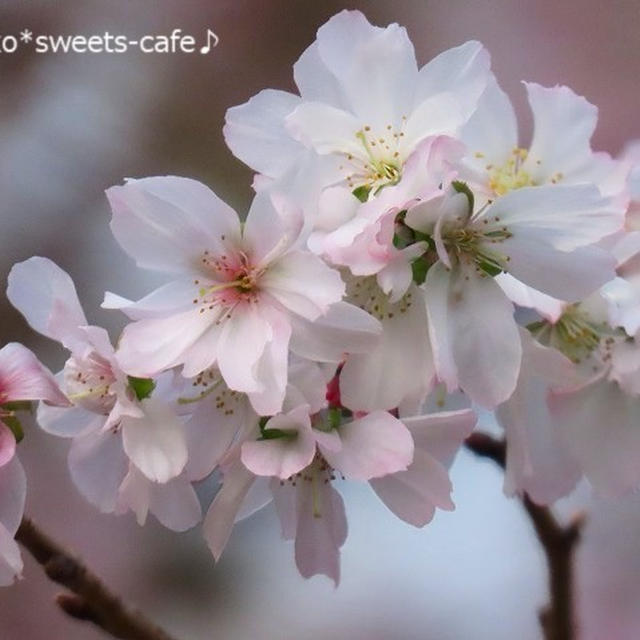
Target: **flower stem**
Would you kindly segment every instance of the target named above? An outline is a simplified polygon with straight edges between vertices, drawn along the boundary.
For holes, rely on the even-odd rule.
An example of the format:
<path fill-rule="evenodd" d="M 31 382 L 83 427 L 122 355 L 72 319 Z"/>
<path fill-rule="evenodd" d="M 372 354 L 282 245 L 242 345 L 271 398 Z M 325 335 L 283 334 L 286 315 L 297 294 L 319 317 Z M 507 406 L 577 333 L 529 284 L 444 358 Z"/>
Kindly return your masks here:
<path fill-rule="evenodd" d="M 574 601 L 573 559 L 585 519 L 581 515 L 567 525 L 560 524 L 549 507 L 541 506 L 533 502 L 525 493 L 522 497 L 522 503 L 531 520 L 539 540 L 545 552 L 549 571 L 549 587 L 550 603 L 539 612 L 545 640 L 575 640 L 577 632 L 575 621 Z M 506 461 L 506 445 L 504 441 L 499 441 L 484 433 L 474 433 L 466 441 L 467 448 L 479 456 L 491 459 L 504 469 Z"/>
<path fill-rule="evenodd" d="M 173 640 L 172 636 L 148 620 L 139 612 L 126 606 L 121 599 L 112 593 L 81 561 L 74 557 L 35 525 L 33 521 L 24 517 L 15 537 L 18 542 L 29 551 L 51 580 L 69 589 L 72 593 L 64 593 L 57 596 L 56 601 L 59 607 L 72 618 L 89 621 L 116 638 L 123 640 Z"/>

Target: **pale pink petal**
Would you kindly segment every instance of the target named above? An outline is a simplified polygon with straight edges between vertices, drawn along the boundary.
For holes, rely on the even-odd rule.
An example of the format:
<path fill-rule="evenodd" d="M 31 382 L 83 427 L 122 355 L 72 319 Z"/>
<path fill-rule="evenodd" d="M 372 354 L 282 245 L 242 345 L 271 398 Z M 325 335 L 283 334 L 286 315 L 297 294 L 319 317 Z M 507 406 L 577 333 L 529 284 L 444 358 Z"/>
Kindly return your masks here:
<path fill-rule="evenodd" d="M 20 549 L 12 536 L 0 521 L 0 586 L 9 586 L 16 580 L 14 579 L 21 577 L 23 566 Z"/>
<path fill-rule="evenodd" d="M 598 110 L 583 97 L 576 94 L 566 86 L 558 86 L 546 88 L 534 83 L 524 82 L 534 119 L 534 131 L 529 154 L 530 159 L 528 166 L 534 179 L 543 180 L 559 172 L 565 177 L 571 178 L 572 174 L 580 172 L 590 161 L 592 156 L 590 139 L 596 127 Z M 539 165 L 534 164 L 537 160 L 541 161 Z"/>
<path fill-rule="evenodd" d="M 413 458 L 414 444 L 410 433 L 401 421 L 384 411 L 377 411 L 343 425 L 338 429 L 342 447 L 337 451 L 326 449 L 319 443 L 320 448 L 327 462 L 347 478 L 357 480 L 367 480 L 407 469 Z"/>
<path fill-rule="evenodd" d="M 332 579 L 337 587 L 340 577 L 340 548 L 346 539 L 347 533 L 347 522 L 342 498 L 330 483 L 324 483 L 315 478 L 311 481 L 302 481 L 298 489 L 297 512 L 297 524 L 295 542 L 295 554 L 296 564 L 301 575 L 306 578 L 319 574 L 325 575 Z"/>
<path fill-rule="evenodd" d="M 418 77 L 418 73 L 413 46 L 404 27 L 392 24 L 385 28 L 371 26 L 360 11 L 343 11 L 334 16 L 319 29 L 317 40 L 320 58 L 336 78 L 352 111 L 363 120 L 363 124 L 382 127 L 388 124 L 399 125 L 401 116 L 405 114 L 411 102 Z"/>
<path fill-rule="evenodd" d="M 265 477 L 256 478 L 256 479 L 249 489 L 241 506 L 236 516 L 236 522 L 246 519 L 269 504 L 273 499 L 273 495 L 270 488 L 271 480 Z"/>
<path fill-rule="evenodd" d="M 129 374 L 140 377 L 152 377 L 161 371 L 174 367 L 182 363 L 186 351 L 208 330 L 213 330 L 217 317 L 206 311 L 202 313 L 195 309 L 164 318 L 143 319 L 126 326 L 120 338 L 117 355 L 120 367 Z"/>
<path fill-rule="evenodd" d="M 32 328 L 41 334 L 59 341 L 69 347 L 74 344 L 73 334 L 78 326 L 86 325 L 87 321 L 79 301 L 74 284 L 69 275 L 49 259 L 41 257 L 33 257 L 25 261 L 14 265 L 8 277 L 7 296 L 11 302 L 23 315 Z"/>
<path fill-rule="evenodd" d="M 284 119 L 301 102 L 299 97 L 283 91 L 266 89 L 253 96 L 248 102 L 227 110 L 223 130 L 225 140 L 234 155 L 257 172 L 274 178 L 281 176 L 295 160 L 301 150 L 300 145 L 293 140 L 284 127 Z"/>
<path fill-rule="evenodd" d="M 26 475 L 20 462 L 15 455 L 12 460 L 0 467 L 0 525 L 1 523 L 12 537 L 18 529 L 24 513 L 27 483 Z"/>
<path fill-rule="evenodd" d="M 478 41 L 469 41 L 461 45 L 447 50 L 441 53 L 420 69 L 414 93 L 414 107 L 418 106 L 423 100 L 443 92 L 449 93 L 457 101 L 460 114 L 466 120 L 475 111 L 478 100 L 491 76 L 490 71 L 490 57 L 488 51 Z"/>
<path fill-rule="evenodd" d="M 527 493 L 538 504 L 551 504 L 572 490 L 582 474 L 574 458 L 570 455 L 550 417 L 546 399 L 550 387 L 554 384 L 566 384 L 575 376 L 573 364 L 559 352 L 536 342 L 526 330 L 521 330 L 523 349 L 523 360 L 517 387 L 511 398 L 497 408 L 495 413 L 498 423 L 504 428 L 507 442 L 507 455 L 504 488 L 506 495 Z"/>
<path fill-rule="evenodd" d="M 104 424 L 104 416 L 95 414 L 79 406 L 69 407 L 56 407 L 40 403 L 37 410 L 37 421 L 40 427 L 48 433 L 62 437 L 75 437 L 99 428 Z"/>
<path fill-rule="evenodd" d="M 5 465 L 14 457 L 16 448 L 16 440 L 13 431 L 0 420 L 0 468 Z"/>
<path fill-rule="evenodd" d="M 572 251 L 578 247 L 596 243 L 604 237 L 623 229 L 624 211 L 609 198 L 603 197 L 594 185 L 584 184 L 580 185 L 548 185 L 532 187 L 523 187 L 509 192 L 499 198 L 474 220 L 474 226 L 484 232 L 501 231 L 505 226 L 513 236 L 497 244 L 487 245 L 502 254 L 511 255 L 510 245 L 517 242 L 523 245 L 523 239 L 546 245 L 560 251 Z M 519 257 L 514 253 L 511 258 L 514 263 Z M 516 266 L 509 263 L 509 271 Z"/>
<path fill-rule="evenodd" d="M 298 487 L 297 483 L 284 481 L 273 478 L 270 482 L 270 488 L 273 496 L 274 506 L 280 522 L 282 537 L 287 540 L 295 540 L 298 514 L 297 509 Z"/>
<path fill-rule="evenodd" d="M 0 350 L 0 403 L 22 400 L 45 400 L 59 406 L 70 406 L 70 402 L 60 390 L 54 377 L 48 369 L 44 367 L 30 350 L 18 343 L 9 343 Z"/>
<path fill-rule="evenodd" d="M 439 462 L 425 451 L 416 448 L 413 462 L 408 470 L 369 481 L 372 487 L 378 496 L 393 513 L 404 521 L 417 527 L 421 527 L 430 522 L 434 515 L 436 507 L 451 511 L 454 507 L 450 497 L 452 486 L 446 468 Z"/>
<path fill-rule="evenodd" d="M 291 251 L 270 266 L 261 280 L 261 287 L 290 311 L 309 320 L 314 320 L 326 313 L 331 305 L 340 301 L 344 295 L 345 285 L 338 271 L 331 268 L 315 255 L 300 251 Z"/>
<path fill-rule="evenodd" d="M 519 370 L 522 350 L 517 326 L 513 318 L 513 306 L 492 278 L 478 275 L 473 268 L 465 268 L 463 264 L 449 271 L 440 262 L 428 271 L 426 282 L 429 327 L 438 377 L 447 384 L 448 390 L 453 391 L 458 385 L 475 402 L 486 408 L 492 408 L 507 399 L 515 388 Z"/>
<path fill-rule="evenodd" d="M 255 477 L 241 462 L 237 461 L 225 472 L 223 486 L 217 494 L 206 515 L 203 526 L 203 534 L 211 552 L 216 560 L 219 560 L 230 536 L 237 515 Z"/>
<path fill-rule="evenodd" d="M 340 362 L 343 358 L 345 353 L 361 353 L 370 350 L 378 341 L 382 328 L 379 322 L 370 315 L 356 306 L 343 302 L 339 302 L 330 306 L 326 314 L 311 322 L 299 317 L 292 317 L 291 322 L 293 331 L 290 346 L 291 350 L 302 357 L 321 362 Z"/>
<path fill-rule="evenodd" d="M 122 484 L 120 491 L 121 508 L 127 506 L 135 512 L 139 524 L 144 524 L 148 510 L 166 527 L 174 531 L 182 532 L 191 528 L 199 522 L 202 516 L 200 504 L 191 483 L 182 475 L 172 479 L 166 483 L 160 484 L 152 482 L 141 473 L 132 465 L 128 474 Z"/>
<path fill-rule="evenodd" d="M 371 411 L 380 409 L 389 410 L 398 406 L 405 397 L 414 393 L 426 395 L 432 383 L 434 375 L 433 362 L 429 341 L 427 315 L 422 291 L 414 285 L 409 289 L 407 301 L 399 303 L 399 307 L 382 319 L 383 332 L 378 342 L 368 353 L 356 353 L 348 357 L 340 377 L 340 390 L 343 404 L 353 410 Z"/>
<path fill-rule="evenodd" d="M 273 415 L 281 411 L 286 391 L 288 376 L 289 345 L 292 329 L 288 318 L 274 309 L 264 309 L 264 317 L 268 319 L 271 329 L 271 339 L 266 345 L 256 367 L 256 378 L 262 386 L 262 390 L 248 393 L 251 404 L 256 413 L 260 415 Z"/>
<path fill-rule="evenodd" d="M 127 417 L 122 420 L 122 438 L 124 450 L 129 458 L 147 478 L 155 482 L 164 483 L 180 474 L 184 468 L 188 457 L 183 424 L 171 409 L 160 400 L 152 398 L 140 401 L 145 416 L 139 418 Z"/>
<path fill-rule="evenodd" d="M 422 416 L 408 417 L 403 417 L 402 421 L 409 430 L 413 438 L 415 447 L 426 451 L 447 468 L 451 465 L 453 459 L 465 440 L 471 433 L 477 421 L 475 413 L 470 410 L 459 410 L 434 413 Z"/>
<path fill-rule="evenodd" d="M 320 366 L 314 362 L 294 358 L 289 367 L 289 375 L 291 382 L 290 386 L 287 390 L 288 395 L 292 387 L 299 392 L 299 397 L 303 400 L 297 404 L 308 404 L 310 416 L 316 413 L 326 406 L 327 376 L 322 370 Z M 289 404 L 288 411 L 298 405 L 291 405 L 288 396 L 284 404 Z"/>
<path fill-rule="evenodd" d="M 272 339 L 273 333 L 270 323 L 263 315 L 260 308 L 250 303 L 240 303 L 233 310 L 230 317 L 226 318 L 218 346 L 218 366 L 223 377 L 228 386 L 235 390 L 247 392 L 262 391 L 263 387 L 257 378 L 257 367 L 268 341 Z"/>
<path fill-rule="evenodd" d="M 549 399 L 554 428 L 558 430 L 568 451 L 577 461 L 596 491 L 603 496 L 617 497 L 640 486 L 640 407 L 638 399 L 624 393 L 616 383 L 603 379 L 572 392 L 552 394 Z"/>
<path fill-rule="evenodd" d="M 85 498 L 103 512 L 108 513 L 113 512 L 116 507 L 117 496 L 119 488 L 128 470 L 129 462 L 123 450 L 120 434 L 112 431 L 93 431 L 86 434 L 73 438 L 68 459 L 68 464 L 74 484 Z"/>
<path fill-rule="evenodd" d="M 172 176 L 166 176 L 127 181 L 124 185 L 111 187 L 106 192 L 113 212 L 111 228 L 116 238 L 125 251 L 134 258 L 140 267 L 175 273 L 191 273 L 198 270 L 198 259 L 205 250 L 218 254 L 223 253 L 227 242 L 240 239 L 240 225 L 236 213 L 203 184 L 191 179 Z"/>
<path fill-rule="evenodd" d="M 203 479 L 210 474 L 230 447 L 238 433 L 245 430 L 247 423 L 258 419 L 248 405 L 246 398 L 241 395 L 231 391 L 222 383 L 219 388 L 197 403 L 195 410 L 184 427 L 189 458 L 187 464 L 186 471 L 189 478 L 194 481 Z"/>
<path fill-rule="evenodd" d="M 315 440 L 311 427 L 308 405 L 304 405 L 284 414 L 280 414 L 268 420 L 264 430 L 275 429 L 286 432 L 290 436 L 270 439 L 247 441 L 241 446 L 241 462 L 255 475 L 266 476 L 275 476 L 281 479 L 286 479 L 300 471 L 311 463 L 315 454 L 316 445 Z"/>
<path fill-rule="evenodd" d="M 416 143 L 429 136 L 438 135 L 455 135 L 469 115 L 462 112 L 460 103 L 455 95 L 446 92 L 442 92 L 428 97 L 417 106 L 409 116 L 403 129 L 404 136 L 400 142 L 400 148 L 406 155 L 412 151 Z"/>
<path fill-rule="evenodd" d="M 524 284 L 508 273 L 503 272 L 494 277 L 496 281 L 507 296 L 514 304 L 522 307 L 535 309 L 539 314 L 550 322 L 555 323 L 563 313 L 566 306 L 566 302 L 552 297 Z"/>
<path fill-rule="evenodd" d="M 513 149 L 518 144 L 518 130 L 516 116 L 508 96 L 499 86 L 495 80 L 490 80 L 478 102 L 477 108 L 463 129 L 460 137 L 467 146 L 469 153 L 464 162 L 465 166 L 472 171 L 476 180 L 483 183 L 487 180 L 487 165 L 498 167 L 502 166 L 508 159 Z"/>
<path fill-rule="evenodd" d="M 163 316 L 184 311 L 193 307 L 194 289 L 194 282 L 192 277 L 175 280 L 162 286 L 135 302 L 109 292 L 106 293 L 101 308 L 120 310 L 133 320 Z"/>

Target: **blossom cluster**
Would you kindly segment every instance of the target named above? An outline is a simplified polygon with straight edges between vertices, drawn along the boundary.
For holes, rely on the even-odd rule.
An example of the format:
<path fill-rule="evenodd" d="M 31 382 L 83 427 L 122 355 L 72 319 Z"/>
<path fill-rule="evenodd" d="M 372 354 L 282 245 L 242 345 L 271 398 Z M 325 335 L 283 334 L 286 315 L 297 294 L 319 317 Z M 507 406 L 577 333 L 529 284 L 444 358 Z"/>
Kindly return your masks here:
<path fill-rule="evenodd" d="M 60 343 L 70 357 L 55 379 L 22 346 L 6 345 L 0 357 L 0 515 L 1 580 L 8 583 L 21 567 L 13 539 L 24 505 L 24 476 L 14 454 L 17 437 L 12 402 L 40 399 L 36 420 L 46 432 L 71 439 L 68 466 L 79 491 L 103 513 L 134 512 L 141 525 L 149 512 L 170 529 L 184 531 L 199 522 L 203 513 L 193 485 L 212 476 L 221 485 L 204 517 L 203 534 L 216 560 L 221 556 L 235 522 L 273 502 L 285 538 L 295 540 L 295 559 L 301 575 L 325 574 L 338 583 L 340 551 L 348 531 L 341 482 L 367 482 L 393 514 L 420 528 L 440 509 L 453 510 L 448 466 L 476 425 L 478 410 L 493 412 L 507 439 L 506 491 L 547 505 L 570 492 L 583 475 L 601 495 L 619 495 L 640 485 L 640 191 L 640 147 L 632 145 L 620 159 L 590 149 L 598 110 L 567 87 L 524 83 L 535 124 L 531 144 L 521 146 L 514 109 L 492 73 L 488 51 L 473 41 L 444 52 L 419 69 L 404 27 L 374 27 L 359 11 L 343 11 L 324 24 L 292 70 L 299 94 L 267 89 L 227 113 L 224 135 L 231 152 L 255 171 L 253 202 L 244 220 L 202 183 L 183 177 L 134 178 L 107 190 L 115 239 L 140 268 L 167 274 L 165 284 L 136 302 L 108 292 L 102 307 L 121 311 L 129 319 L 114 348 L 105 329 L 88 324 L 70 276 L 47 258 L 35 257 L 13 266 L 6 295 L 36 331 Z"/>

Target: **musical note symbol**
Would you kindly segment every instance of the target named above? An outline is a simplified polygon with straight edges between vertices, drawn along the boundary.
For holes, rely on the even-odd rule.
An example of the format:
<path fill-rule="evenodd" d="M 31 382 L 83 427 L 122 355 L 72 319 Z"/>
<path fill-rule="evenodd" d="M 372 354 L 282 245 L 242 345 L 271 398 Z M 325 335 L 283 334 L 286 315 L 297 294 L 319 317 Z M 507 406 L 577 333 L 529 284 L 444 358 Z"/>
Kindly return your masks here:
<path fill-rule="evenodd" d="M 219 39 L 218 35 L 210 29 L 207 29 L 207 45 L 200 47 L 200 54 L 208 54 L 212 47 L 216 47 L 218 45 Z"/>

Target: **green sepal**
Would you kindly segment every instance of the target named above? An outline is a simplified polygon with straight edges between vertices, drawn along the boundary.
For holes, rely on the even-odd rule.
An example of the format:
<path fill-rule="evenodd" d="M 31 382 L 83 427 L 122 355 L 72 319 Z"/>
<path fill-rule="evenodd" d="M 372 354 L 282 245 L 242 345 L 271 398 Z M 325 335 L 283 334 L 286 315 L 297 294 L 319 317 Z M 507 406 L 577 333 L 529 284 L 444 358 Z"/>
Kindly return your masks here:
<path fill-rule="evenodd" d="M 342 410 L 338 407 L 331 407 L 328 412 L 328 425 L 330 428 L 330 430 L 334 430 L 338 428 L 341 424 L 342 420 Z"/>
<path fill-rule="evenodd" d="M 2 418 L 2 422 L 10 429 L 14 436 L 17 444 L 24 438 L 24 431 L 20 422 L 17 417 L 13 416 L 6 416 Z"/>
<path fill-rule="evenodd" d="M 481 270 L 487 274 L 493 277 L 497 276 L 498 274 L 502 273 L 502 269 L 493 264 L 483 261 L 478 264 L 478 265 Z"/>
<path fill-rule="evenodd" d="M 459 193 L 464 193 L 468 201 L 470 214 L 474 212 L 474 194 L 466 183 L 462 181 L 454 180 L 451 184 L 455 191 Z"/>
<path fill-rule="evenodd" d="M 259 426 L 261 435 L 257 440 L 266 440 L 284 438 L 290 438 L 296 435 L 296 433 L 283 430 L 275 428 L 266 428 L 266 424 L 271 418 L 266 416 L 260 418 L 259 422 Z"/>
<path fill-rule="evenodd" d="M 153 379 L 147 378 L 140 378 L 131 376 L 127 376 L 129 386 L 134 392 L 139 401 L 150 397 L 156 386 L 156 384 Z"/>
<path fill-rule="evenodd" d="M 355 188 L 352 193 L 359 201 L 363 203 L 367 202 L 369 195 L 371 191 L 371 186 L 362 185 Z"/>
<path fill-rule="evenodd" d="M 423 255 L 412 262 L 411 265 L 413 281 L 418 285 L 424 284 L 426 277 L 427 273 L 429 269 L 430 265 L 424 257 Z"/>
<path fill-rule="evenodd" d="M 27 411 L 33 414 L 33 408 L 34 404 L 30 401 L 12 401 L 2 405 L 2 408 L 7 410 L 11 412 L 18 411 Z"/>

